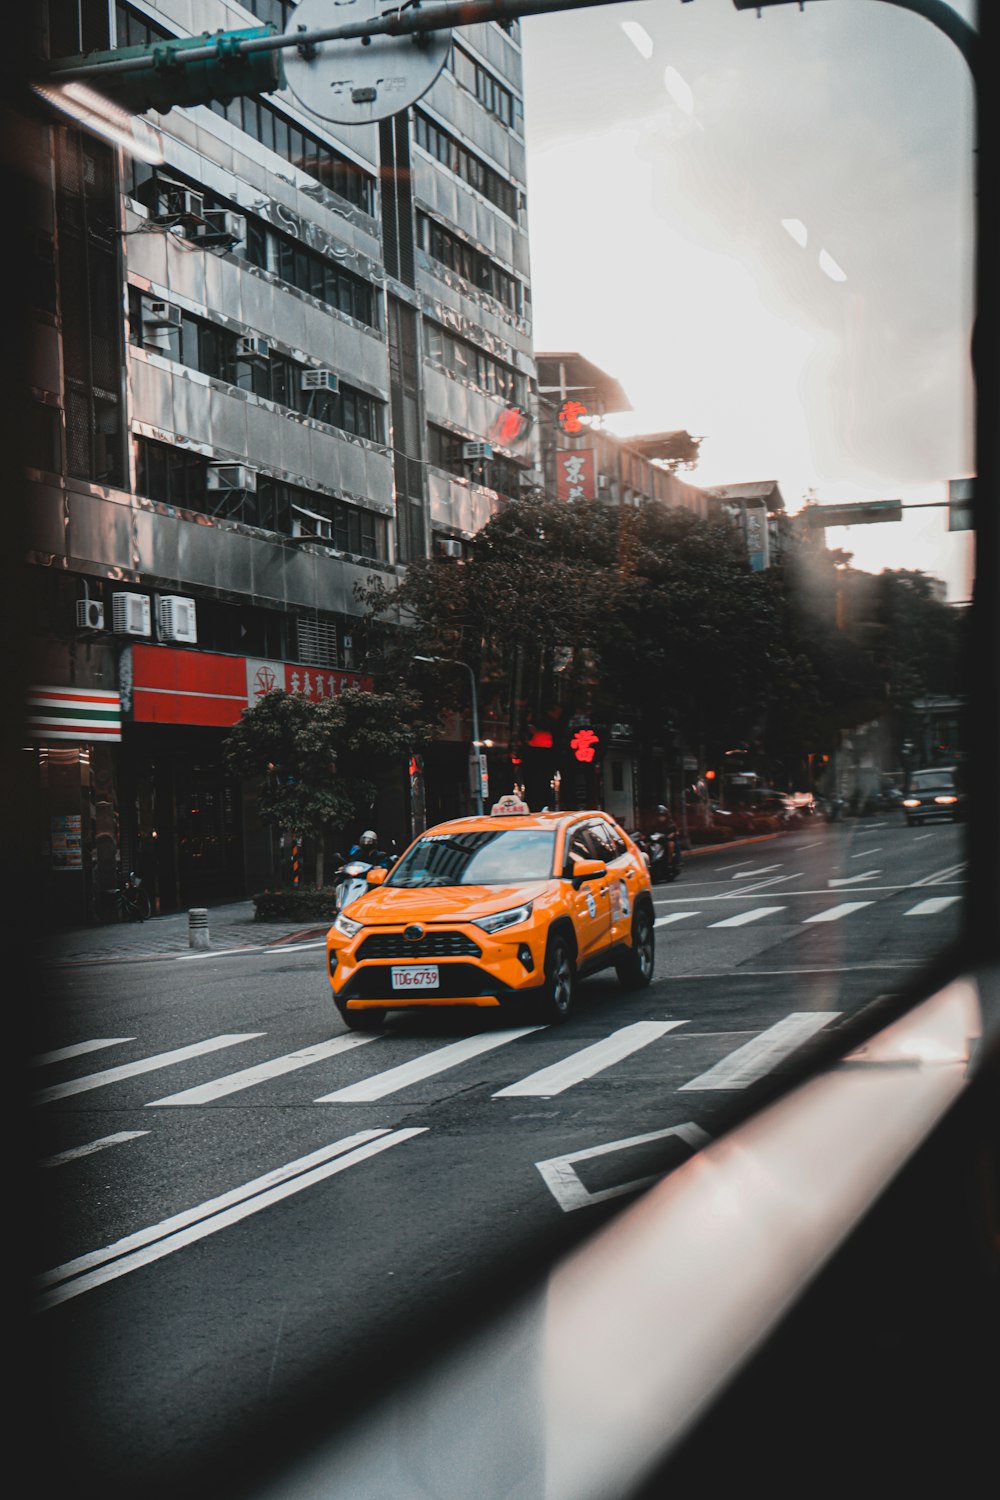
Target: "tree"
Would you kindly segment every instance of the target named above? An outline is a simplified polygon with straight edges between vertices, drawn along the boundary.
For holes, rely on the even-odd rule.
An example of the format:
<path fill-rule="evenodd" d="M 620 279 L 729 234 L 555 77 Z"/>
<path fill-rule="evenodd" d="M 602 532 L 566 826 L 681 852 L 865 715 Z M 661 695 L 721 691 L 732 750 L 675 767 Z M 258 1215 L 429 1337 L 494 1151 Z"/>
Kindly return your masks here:
<path fill-rule="evenodd" d="M 315 882 L 322 887 L 324 876 L 324 836 L 331 830 L 344 827 L 371 807 L 376 793 L 375 776 L 397 764 L 413 745 L 426 739 L 430 727 L 419 718 L 420 698 L 406 687 L 388 694 L 352 689 L 318 702 L 299 694 L 275 689 L 246 710 L 226 738 L 223 754 L 230 772 L 258 780 L 260 816 L 280 829 L 317 838 Z"/>

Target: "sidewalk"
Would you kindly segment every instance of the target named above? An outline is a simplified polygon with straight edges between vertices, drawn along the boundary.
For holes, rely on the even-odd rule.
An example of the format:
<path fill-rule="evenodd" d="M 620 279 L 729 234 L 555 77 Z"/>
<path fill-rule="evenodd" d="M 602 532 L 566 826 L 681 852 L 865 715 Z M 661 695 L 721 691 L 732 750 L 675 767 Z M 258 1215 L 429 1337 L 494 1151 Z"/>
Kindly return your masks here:
<path fill-rule="evenodd" d="M 245 900 L 208 908 L 208 949 L 191 945 L 187 910 L 153 917 L 144 922 L 120 922 L 48 934 L 39 945 L 37 961 L 40 966 L 60 966 L 167 958 L 207 951 L 218 952 L 276 946 L 325 936 L 330 923 L 308 926 L 292 921 L 255 921 L 253 901 Z"/>

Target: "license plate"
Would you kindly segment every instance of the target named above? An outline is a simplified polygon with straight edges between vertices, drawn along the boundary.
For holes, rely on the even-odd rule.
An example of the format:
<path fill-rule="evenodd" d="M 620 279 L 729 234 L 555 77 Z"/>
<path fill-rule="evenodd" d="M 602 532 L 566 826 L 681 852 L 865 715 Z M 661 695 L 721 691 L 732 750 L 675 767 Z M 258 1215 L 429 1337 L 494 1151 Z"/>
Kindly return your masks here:
<path fill-rule="evenodd" d="M 437 965 L 408 965 L 406 966 L 394 966 L 391 970 L 391 981 L 393 990 L 436 990 L 439 986 L 439 972 Z"/>

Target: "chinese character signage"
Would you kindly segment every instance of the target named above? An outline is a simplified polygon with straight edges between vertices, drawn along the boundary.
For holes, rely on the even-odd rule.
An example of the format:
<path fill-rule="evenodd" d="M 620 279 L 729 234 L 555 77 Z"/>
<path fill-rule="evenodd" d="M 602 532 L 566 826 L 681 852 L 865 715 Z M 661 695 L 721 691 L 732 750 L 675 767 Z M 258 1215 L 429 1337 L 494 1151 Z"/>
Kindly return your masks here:
<path fill-rule="evenodd" d="M 557 450 L 556 458 L 557 483 L 556 487 L 557 499 L 564 501 L 572 501 L 596 498 L 596 475 L 595 454 L 593 449 Z"/>
<path fill-rule="evenodd" d="M 558 421 L 564 432 L 570 435 L 576 435 L 585 430 L 581 418 L 587 418 L 589 414 L 585 405 L 577 400 L 570 399 L 563 402 L 558 414 Z"/>
<path fill-rule="evenodd" d="M 585 765 L 592 764 L 597 757 L 600 747 L 600 735 L 593 729 L 589 727 L 579 727 L 573 734 L 569 743 L 571 751 L 578 762 Z"/>

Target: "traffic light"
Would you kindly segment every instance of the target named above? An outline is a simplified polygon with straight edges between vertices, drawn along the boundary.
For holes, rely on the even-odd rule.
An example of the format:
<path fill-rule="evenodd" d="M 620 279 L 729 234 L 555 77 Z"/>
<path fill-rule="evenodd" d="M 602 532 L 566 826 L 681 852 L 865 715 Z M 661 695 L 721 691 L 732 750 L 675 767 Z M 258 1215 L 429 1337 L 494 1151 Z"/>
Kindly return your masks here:
<path fill-rule="evenodd" d="M 71 78 L 74 69 L 87 69 L 85 80 L 90 87 L 134 115 L 151 110 L 166 114 L 172 107 L 218 102 L 226 103 L 239 96 L 273 92 L 285 86 L 281 49 L 240 52 L 240 43 L 276 34 L 272 24 L 254 28 L 166 40 L 54 61 L 46 81 L 50 86 Z M 184 54 L 211 47 L 211 56 L 187 60 Z"/>

